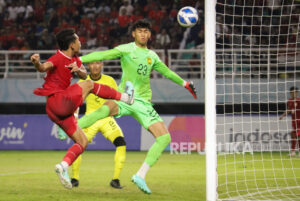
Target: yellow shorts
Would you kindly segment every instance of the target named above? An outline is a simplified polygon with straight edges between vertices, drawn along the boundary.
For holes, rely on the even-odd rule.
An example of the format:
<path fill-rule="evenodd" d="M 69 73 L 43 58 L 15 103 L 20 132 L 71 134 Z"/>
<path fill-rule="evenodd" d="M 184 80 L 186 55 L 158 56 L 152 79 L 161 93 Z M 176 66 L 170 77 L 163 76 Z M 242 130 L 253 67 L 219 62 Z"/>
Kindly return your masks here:
<path fill-rule="evenodd" d="M 109 117 L 99 120 L 89 127 L 84 129 L 83 130 L 86 135 L 89 142 L 89 144 L 98 132 L 101 132 L 104 137 L 112 142 L 118 137 L 123 137 L 123 134 L 121 129 L 113 117 Z"/>

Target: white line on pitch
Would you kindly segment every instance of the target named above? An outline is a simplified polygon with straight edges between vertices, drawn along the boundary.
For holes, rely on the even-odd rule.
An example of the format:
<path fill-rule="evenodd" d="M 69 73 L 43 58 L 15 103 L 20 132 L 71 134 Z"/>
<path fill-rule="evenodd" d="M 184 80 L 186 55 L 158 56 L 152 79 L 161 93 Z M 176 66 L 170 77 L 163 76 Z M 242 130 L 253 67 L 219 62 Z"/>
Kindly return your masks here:
<path fill-rule="evenodd" d="M 34 173 L 38 173 L 47 172 L 49 171 L 24 171 L 22 172 L 16 172 L 4 173 L 0 173 L 0 176 L 15 175 L 29 174 Z"/>

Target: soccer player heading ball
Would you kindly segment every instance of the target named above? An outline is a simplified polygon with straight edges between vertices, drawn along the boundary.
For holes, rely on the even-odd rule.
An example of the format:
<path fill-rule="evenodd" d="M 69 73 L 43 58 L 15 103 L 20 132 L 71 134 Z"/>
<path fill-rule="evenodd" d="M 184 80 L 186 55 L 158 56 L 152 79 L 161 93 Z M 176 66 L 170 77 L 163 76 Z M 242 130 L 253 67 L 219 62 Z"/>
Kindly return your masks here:
<path fill-rule="evenodd" d="M 77 35 L 73 29 L 64 29 L 55 36 L 59 47 L 56 54 L 52 56 L 44 63 L 40 63 L 40 57 L 37 53 L 31 56 L 31 60 L 35 67 L 40 72 L 47 72 L 43 86 L 43 88 L 34 89 L 34 94 L 41 96 L 45 96 L 47 101 L 46 106 L 46 111 L 50 119 L 62 128 L 75 143 L 68 150 L 61 163 L 60 163 L 55 166 L 55 170 L 62 184 L 67 188 L 73 188 L 68 173 L 68 168 L 85 149 L 88 145 L 88 141 L 84 133 L 78 125 L 73 114 L 76 109 L 80 106 L 89 93 L 93 93 L 97 96 L 107 99 L 112 99 L 119 100 L 126 103 L 124 104 L 132 104 L 134 100 L 133 97 L 133 89 L 127 93 L 121 93 L 108 86 L 96 83 L 91 80 L 89 80 L 74 84 L 70 86 L 73 75 L 75 73 L 82 79 L 87 78 L 87 72 L 80 59 L 76 56 L 80 50 L 81 44 Z"/>
<path fill-rule="evenodd" d="M 163 63 L 155 52 L 147 48 L 147 43 L 151 36 L 151 30 L 150 23 L 145 20 L 139 20 L 134 23 L 131 29 L 131 34 L 135 41 L 127 44 L 120 45 L 110 50 L 94 52 L 84 56 L 80 57 L 82 62 L 92 62 L 110 59 L 120 58 L 123 75 L 118 89 L 119 91 L 130 90 L 126 84 L 129 80 L 132 84 L 133 82 L 135 99 L 133 105 L 124 104 L 121 102 L 109 100 L 105 102 L 103 106 L 94 112 L 85 116 L 79 120 L 79 124 L 84 128 L 88 127 L 98 120 L 109 116 L 122 117 L 120 116 L 130 115 L 135 118 L 138 122 L 156 138 L 155 142 L 149 150 L 145 160 L 141 167 L 135 175 L 133 175 L 132 180 L 143 192 L 150 194 L 151 191 L 146 184 L 145 179 L 146 174 L 158 159 L 171 140 L 170 134 L 161 118 L 154 109 L 151 102 L 152 92 L 150 86 L 150 75 L 153 69 L 159 72 L 167 78 L 179 85 L 186 88 L 193 96 L 196 100 L 196 92 L 193 83 L 185 81 L 175 73 L 172 71 Z"/>

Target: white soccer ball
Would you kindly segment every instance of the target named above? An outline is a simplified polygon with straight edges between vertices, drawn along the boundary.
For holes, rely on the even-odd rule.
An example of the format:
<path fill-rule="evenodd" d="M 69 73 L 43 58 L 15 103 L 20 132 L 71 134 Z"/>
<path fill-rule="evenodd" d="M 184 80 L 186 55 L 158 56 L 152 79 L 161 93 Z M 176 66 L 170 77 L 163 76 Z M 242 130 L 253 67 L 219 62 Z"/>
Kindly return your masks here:
<path fill-rule="evenodd" d="M 187 6 L 180 9 L 177 15 L 177 19 L 179 24 L 184 27 L 191 27 L 195 25 L 197 23 L 198 19 L 198 12 L 195 8 L 188 6 Z"/>

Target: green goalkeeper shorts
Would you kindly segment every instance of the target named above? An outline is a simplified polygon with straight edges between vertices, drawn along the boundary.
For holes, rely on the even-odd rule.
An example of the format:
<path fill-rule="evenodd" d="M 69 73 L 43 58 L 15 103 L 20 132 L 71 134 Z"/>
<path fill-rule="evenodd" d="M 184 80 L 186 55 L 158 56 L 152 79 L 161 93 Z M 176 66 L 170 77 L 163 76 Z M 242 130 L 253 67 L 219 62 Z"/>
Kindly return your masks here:
<path fill-rule="evenodd" d="M 134 102 L 131 106 L 123 102 L 119 101 L 114 101 L 118 104 L 119 110 L 118 114 L 114 116 L 118 118 L 120 118 L 118 117 L 129 115 L 135 118 L 144 128 L 148 130 L 148 127 L 153 124 L 157 122 L 161 122 L 163 121 L 159 115 L 155 110 L 150 102 L 145 101 L 141 99 L 135 98 Z"/>

